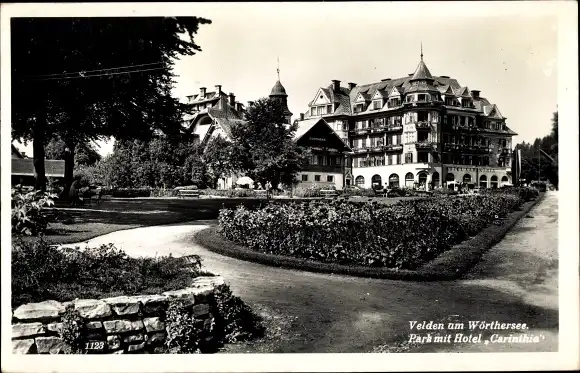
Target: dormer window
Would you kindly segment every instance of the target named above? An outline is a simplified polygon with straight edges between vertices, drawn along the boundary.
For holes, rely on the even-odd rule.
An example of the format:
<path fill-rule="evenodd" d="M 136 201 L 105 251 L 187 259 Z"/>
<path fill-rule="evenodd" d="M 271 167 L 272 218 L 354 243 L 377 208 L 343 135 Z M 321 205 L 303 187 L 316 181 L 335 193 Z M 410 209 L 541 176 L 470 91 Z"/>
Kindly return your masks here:
<path fill-rule="evenodd" d="M 311 110 L 311 116 L 316 116 L 316 107 L 312 107 Z"/>
<path fill-rule="evenodd" d="M 407 96 L 406 97 L 405 102 L 407 102 L 408 103 L 413 101 L 413 95 L 409 95 Z"/>
<path fill-rule="evenodd" d="M 364 104 L 360 103 L 362 104 L 356 104 L 354 109 L 355 113 L 359 113 L 364 111 Z"/>
<path fill-rule="evenodd" d="M 416 100 L 422 102 L 427 101 L 427 96 L 429 95 L 423 94 L 418 94 L 418 99 Z"/>
<path fill-rule="evenodd" d="M 472 106 L 471 100 L 467 99 L 464 98 L 462 101 L 462 107 L 467 108 L 473 107 Z"/>
<path fill-rule="evenodd" d="M 382 100 L 374 100 L 373 103 L 373 110 L 378 110 L 382 108 Z"/>

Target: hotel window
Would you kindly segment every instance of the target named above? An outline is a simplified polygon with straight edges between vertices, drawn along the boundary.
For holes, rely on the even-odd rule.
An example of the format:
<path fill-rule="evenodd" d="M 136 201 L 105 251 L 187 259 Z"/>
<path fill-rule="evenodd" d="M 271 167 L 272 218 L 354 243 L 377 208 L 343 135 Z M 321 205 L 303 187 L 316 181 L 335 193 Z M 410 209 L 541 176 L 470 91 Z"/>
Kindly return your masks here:
<path fill-rule="evenodd" d="M 316 182 L 320 182 L 321 180 L 321 175 L 315 175 L 315 180 Z"/>
<path fill-rule="evenodd" d="M 376 110 L 381 109 L 382 105 L 382 102 L 380 100 L 377 100 L 373 101 L 373 109 Z"/>
<path fill-rule="evenodd" d="M 413 100 L 413 95 L 410 95 L 406 96 L 405 102 L 412 102 Z"/>
<path fill-rule="evenodd" d="M 396 154 L 396 164 L 401 164 L 401 154 Z"/>
<path fill-rule="evenodd" d="M 333 113 L 332 112 L 332 105 L 327 105 L 326 109 L 327 109 L 326 113 L 329 114 Z"/>
<path fill-rule="evenodd" d="M 392 155 L 387 155 L 388 165 L 392 165 L 393 163 L 392 164 L 393 158 L 392 160 Z"/>
<path fill-rule="evenodd" d="M 413 163 L 413 153 L 410 152 L 405 154 L 405 163 Z"/>
<path fill-rule="evenodd" d="M 317 108 L 313 107 L 311 109 L 311 114 L 312 116 L 316 116 L 316 109 Z"/>
<path fill-rule="evenodd" d="M 316 164 L 321 165 L 325 165 L 325 157 L 321 155 L 318 155 L 317 158 L 318 163 Z"/>
<path fill-rule="evenodd" d="M 427 99 L 427 95 L 425 94 L 419 94 L 418 97 L 417 101 L 426 101 Z"/>
<path fill-rule="evenodd" d="M 302 175 L 301 176 L 301 181 L 304 182 L 308 181 L 308 175 L 304 174 Z"/>
<path fill-rule="evenodd" d="M 396 136 L 396 144 L 399 145 L 402 143 L 402 135 L 398 134 Z"/>
<path fill-rule="evenodd" d="M 325 181 L 330 182 L 334 182 L 334 176 L 330 175 L 327 175 L 327 180 Z"/>

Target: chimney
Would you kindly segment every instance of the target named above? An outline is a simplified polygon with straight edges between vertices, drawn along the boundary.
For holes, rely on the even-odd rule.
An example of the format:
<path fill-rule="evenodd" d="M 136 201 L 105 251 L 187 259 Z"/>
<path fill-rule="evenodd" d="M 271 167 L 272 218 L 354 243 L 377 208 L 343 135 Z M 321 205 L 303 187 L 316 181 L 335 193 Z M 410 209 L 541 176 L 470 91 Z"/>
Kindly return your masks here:
<path fill-rule="evenodd" d="M 357 84 L 355 83 L 350 82 L 349 84 L 348 82 L 349 89 L 351 89 L 351 90 L 355 87 L 356 87 Z"/>
<path fill-rule="evenodd" d="M 206 95 L 206 87 L 201 87 L 200 90 L 200 97 L 201 99 L 205 99 Z"/>
<path fill-rule="evenodd" d="M 229 99 L 229 104 L 230 106 L 235 107 L 235 95 L 233 93 L 229 93 L 228 97 Z"/>
<path fill-rule="evenodd" d="M 217 97 L 218 95 L 218 98 L 221 93 L 221 87 L 223 86 L 219 85 L 215 85 Z"/>
<path fill-rule="evenodd" d="M 333 88 L 334 92 L 340 92 L 340 81 L 338 80 L 332 80 Z"/>
<path fill-rule="evenodd" d="M 26 153 L 22 151 L 20 152 L 23 158 L 26 158 Z"/>
<path fill-rule="evenodd" d="M 235 105 L 236 105 L 235 107 L 238 112 L 242 112 L 243 110 L 243 106 L 241 102 L 236 102 Z"/>
<path fill-rule="evenodd" d="M 479 98 L 480 96 L 480 91 L 478 90 L 471 90 L 472 97 L 475 98 Z"/>
<path fill-rule="evenodd" d="M 304 119 L 304 113 L 300 113 L 300 120 L 303 121 Z"/>

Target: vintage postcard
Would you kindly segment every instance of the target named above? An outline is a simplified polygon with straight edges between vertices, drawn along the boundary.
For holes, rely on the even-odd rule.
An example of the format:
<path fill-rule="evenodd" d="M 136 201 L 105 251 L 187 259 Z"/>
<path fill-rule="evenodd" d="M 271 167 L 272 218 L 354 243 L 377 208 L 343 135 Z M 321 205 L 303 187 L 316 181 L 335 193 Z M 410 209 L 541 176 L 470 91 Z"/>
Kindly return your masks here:
<path fill-rule="evenodd" d="M 2 125 L 2 370 L 7 372 L 374 371 L 578 369 L 579 365 L 578 260 L 578 95 L 577 2 L 294 2 L 1 4 Z"/>

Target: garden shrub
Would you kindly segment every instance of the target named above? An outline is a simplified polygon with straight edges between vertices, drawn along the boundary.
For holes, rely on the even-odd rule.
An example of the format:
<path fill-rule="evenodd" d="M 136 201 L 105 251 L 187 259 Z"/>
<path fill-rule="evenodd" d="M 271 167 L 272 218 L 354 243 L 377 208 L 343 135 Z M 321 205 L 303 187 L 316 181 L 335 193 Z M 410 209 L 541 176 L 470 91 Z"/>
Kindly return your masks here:
<path fill-rule="evenodd" d="M 174 354 L 185 354 L 200 353 L 203 346 L 203 334 L 205 334 L 203 328 L 203 321 L 198 320 L 192 315 L 191 308 L 177 302 L 169 304 L 166 314 L 166 325 L 167 337 L 165 342 L 166 352 Z"/>
<path fill-rule="evenodd" d="M 62 339 L 65 345 L 64 354 L 81 354 L 85 352 L 85 345 L 87 333 L 85 319 L 81 317 L 78 311 L 76 311 L 73 304 L 68 304 L 62 316 L 62 327 L 59 331 L 59 335 Z"/>
<path fill-rule="evenodd" d="M 341 195 L 345 197 L 357 196 L 368 197 L 374 197 L 375 193 L 373 189 L 363 188 L 344 188 L 342 191 Z"/>
<path fill-rule="evenodd" d="M 11 195 L 11 199 L 12 209 L 11 213 L 12 233 L 16 235 L 25 235 L 29 236 L 38 235 L 44 233 L 51 219 L 51 214 L 47 211 L 47 207 L 53 206 L 55 195 L 40 191 L 35 191 L 24 193 L 12 188 Z"/>
<path fill-rule="evenodd" d="M 404 201 L 391 205 L 361 202 L 357 203 L 341 201 L 315 201 L 308 203 L 277 205 L 270 204 L 252 211 L 240 205 L 237 209 L 222 209 L 219 215 L 219 230 L 225 238 L 254 250 L 266 253 L 290 256 L 324 262 L 405 269 L 413 269 L 476 233 L 494 221 L 496 215 L 505 216 L 523 202 L 518 191 L 505 191 L 501 193 L 492 193 L 483 195 L 449 198 L 434 197 L 425 199 Z"/>
<path fill-rule="evenodd" d="M 156 189 L 152 189 L 150 192 L 150 197 L 175 197 L 179 196 L 179 190 L 174 189 L 158 188 Z"/>
<path fill-rule="evenodd" d="M 222 340 L 226 343 L 233 343 L 250 340 L 259 337 L 263 336 L 264 330 L 261 317 L 255 314 L 251 308 L 238 297 L 233 295 L 232 291 L 226 283 L 217 287 L 214 293 L 214 305 L 217 311 L 216 318 L 216 326 L 219 330 Z"/>
<path fill-rule="evenodd" d="M 43 239 L 25 241 L 16 239 L 12 244 L 12 296 L 13 306 L 50 299 L 66 301 L 76 298 L 100 298 L 119 295 L 150 294 L 187 287 L 193 277 L 209 275 L 201 269 L 201 259 L 195 255 L 177 258 L 170 256 L 151 258 L 131 258 L 111 244 L 81 250 L 77 248 L 56 248 Z"/>
<path fill-rule="evenodd" d="M 114 197 L 121 198 L 125 198 L 146 197 L 150 197 L 152 188 L 121 188 L 117 189 L 113 189 L 110 194 Z"/>

